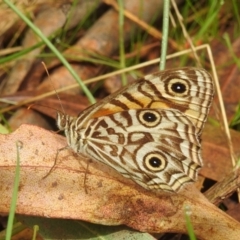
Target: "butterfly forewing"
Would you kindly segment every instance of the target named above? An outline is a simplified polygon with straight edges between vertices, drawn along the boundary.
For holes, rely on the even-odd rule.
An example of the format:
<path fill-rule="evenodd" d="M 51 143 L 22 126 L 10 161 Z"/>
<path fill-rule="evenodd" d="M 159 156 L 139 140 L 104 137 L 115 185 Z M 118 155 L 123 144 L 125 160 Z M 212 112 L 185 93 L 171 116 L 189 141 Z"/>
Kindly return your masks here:
<path fill-rule="evenodd" d="M 206 70 L 197 68 L 183 68 L 179 69 L 167 70 L 147 75 L 119 92 L 112 98 L 108 98 L 108 101 L 104 102 L 99 110 L 94 113 L 91 117 L 96 117 L 101 116 L 101 113 L 105 111 L 105 115 L 132 109 L 152 108 L 153 109 L 176 109 L 186 114 L 189 118 L 196 126 L 198 130 L 198 134 L 200 135 L 212 101 L 213 95 L 213 87 L 212 78 Z"/>
<path fill-rule="evenodd" d="M 59 113 L 57 122 L 60 129 L 64 129 L 68 143 L 74 151 L 87 157 L 104 163 L 115 169 L 124 176 L 132 179 L 146 189 L 160 189 L 166 191 L 177 191 L 185 184 L 196 180 L 198 171 L 202 165 L 201 154 L 201 146 L 199 140 L 213 97 L 213 85 L 211 77 L 204 69 L 194 68 L 181 68 L 150 74 L 130 85 L 109 96 L 98 103 L 89 107 L 75 118 Z"/>

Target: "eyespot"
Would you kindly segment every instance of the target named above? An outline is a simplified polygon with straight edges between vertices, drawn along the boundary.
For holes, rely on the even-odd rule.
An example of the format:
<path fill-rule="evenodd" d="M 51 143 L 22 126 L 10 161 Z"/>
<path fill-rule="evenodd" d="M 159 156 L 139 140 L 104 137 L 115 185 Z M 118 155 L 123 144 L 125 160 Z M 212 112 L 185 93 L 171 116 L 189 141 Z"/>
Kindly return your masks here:
<path fill-rule="evenodd" d="M 176 93 L 181 94 L 185 92 L 186 90 L 186 86 L 180 82 L 175 82 L 177 83 L 172 84 L 171 88 L 173 92 L 174 91 Z"/>
<path fill-rule="evenodd" d="M 159 124 L 161 120 L 161 116 L 160 116 L 159 112 L 152 110 L 140 110 L 142 111 L 137 111 L 139 112 L 138 117 L 139 122 L 143 125 L 147 127 L 155 127 Z"/>
<path fill-rule="evenodd" d="M 183 79 L 173 78 L 175 79 L 169 79 L 171 80 L 167 81 L 167 91 L 170 95 L 174 96 L 183 97 L 188 96 L 190 88 L 189 82 L 187 80 Z"/>
<path fill-rule="evenodd" d="M 147 169 L 154 172 L 158 172 L 164 170 L 166 168 L 167 164 L 166 158 L 161 153 L 157 152 L 151 152 L 153 153 L 148 153 L 144 158 L 144 165 L 146 168 Z"/>

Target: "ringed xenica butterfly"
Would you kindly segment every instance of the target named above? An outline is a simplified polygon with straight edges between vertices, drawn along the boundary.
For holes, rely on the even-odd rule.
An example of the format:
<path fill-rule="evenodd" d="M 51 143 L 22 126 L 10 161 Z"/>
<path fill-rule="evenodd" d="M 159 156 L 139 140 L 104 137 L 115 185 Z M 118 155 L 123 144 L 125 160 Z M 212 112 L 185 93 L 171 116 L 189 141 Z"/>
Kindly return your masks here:
<path fill-rule="evenodd" d="M 144 188 L 176 192 L 185 184 L 196 180 L 198 172 L 202 165 L 200 139 L 203 127 L 206 120 L 213 97 L 213 84 L 212 79 L 208 72 L 200 68 L 187 67 L 162 71 L 148 75 L 118 91 L 86 109 L 76 117 L 71 116 L 58 112 L 57 117 L 57 124 L 60 130 L 64 130 L 68 144 L 76 153 L 80 153 L 88 158 L 99 161 L 115 169 L 125 177 L 130 178 Z"/>

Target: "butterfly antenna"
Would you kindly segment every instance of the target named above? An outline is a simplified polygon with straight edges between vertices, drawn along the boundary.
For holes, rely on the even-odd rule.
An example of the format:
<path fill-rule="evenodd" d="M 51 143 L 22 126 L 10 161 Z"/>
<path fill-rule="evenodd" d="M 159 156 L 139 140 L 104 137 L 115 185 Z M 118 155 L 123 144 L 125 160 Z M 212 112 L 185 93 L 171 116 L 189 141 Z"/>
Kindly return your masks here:
<path fill-rule="evenodd" d="M 47 68 L 44 62 L 40 62 L 43 64 L 43 68 L 44 67 L 47 74 L 50 80 L 52 87 L 56 94 L 57 98 L 58 98 L 61 109 L 61 111 L 64 115 L 65 113 L 61 100 L 57 91 L 50 76 Z"/>

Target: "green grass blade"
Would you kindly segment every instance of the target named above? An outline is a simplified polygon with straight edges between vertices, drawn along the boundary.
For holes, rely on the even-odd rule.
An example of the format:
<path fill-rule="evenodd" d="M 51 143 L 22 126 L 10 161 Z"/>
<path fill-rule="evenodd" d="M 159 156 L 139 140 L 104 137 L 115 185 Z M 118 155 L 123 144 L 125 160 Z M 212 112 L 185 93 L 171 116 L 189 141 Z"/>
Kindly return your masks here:
<path fill-rule="evenodd" d="M 191 221 L 190 217 L 191 213 L 191 208 L 189 206 L 185 206 L 184 213 L 186 222 L 187 232 L 188 230 L 188 235 L 190 240 L 197 240 L 195 235 L 193 227 Z"/>
<path fill-rule="evenodd" d="M 17 155 L 16 170 L 15 174 L 14 185 L 12 198 L 11 202 L 10 211 L 8 218 L 7 227 L 6 236 L 6 240 L 10 240 L 11 238 L 13 225 L 15 213 L 16 206 L 17 200 L 18 191 L 20 175 L 20 161 L 19 150 L 21 145 L 20 142 L 18 142 L 16 143 Z"/>

